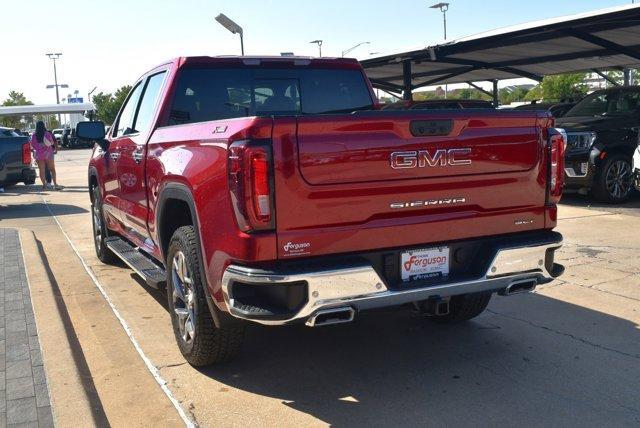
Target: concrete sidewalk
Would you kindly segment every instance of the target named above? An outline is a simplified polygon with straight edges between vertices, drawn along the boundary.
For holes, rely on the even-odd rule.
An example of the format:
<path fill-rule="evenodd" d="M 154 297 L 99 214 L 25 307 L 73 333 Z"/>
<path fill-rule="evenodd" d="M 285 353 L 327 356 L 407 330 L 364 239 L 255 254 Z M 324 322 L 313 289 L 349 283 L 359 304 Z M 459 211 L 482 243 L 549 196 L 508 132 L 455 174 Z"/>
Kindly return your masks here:
<path fill-rule="evenodd" d="M 28 426 L 49 427 L 53 426 L 53 421 L 46 378 L 30 295 L 18 234 L 15 229 L 0 229 L 0 298 L 0 339 L 1 367 L 0 376 L 0 426 L 11 426 L 15 424 L 24 424 Z"/>
<path fill-rule="evenodd" d="M 81 206 L 50 201 L 54 196 L 84 198 L 88 190 L 81 185 L 82 169 L 78 167 L 72 182 L 62 163 L 59 168 L 66 187 L 63 192 L 42 192 L 35 186 L 15 186 L 0 196 L 0 227 L 16 229 L 19 233 L 42 352 L 42 359 L 46 372 L 51 405 L 57 426 L 172 426 L 184 426 L 184 422 L 140 357 L 118 319 L 86 270 L 78 256 L 51 214 L 51 209 L 58 215 L 77 215 L 84 220 L 88 211 Z M 108 270 L 123 270 L 116 267 L 107 267 Z M 91 260 L 90 265 L 99 262 Z"/>

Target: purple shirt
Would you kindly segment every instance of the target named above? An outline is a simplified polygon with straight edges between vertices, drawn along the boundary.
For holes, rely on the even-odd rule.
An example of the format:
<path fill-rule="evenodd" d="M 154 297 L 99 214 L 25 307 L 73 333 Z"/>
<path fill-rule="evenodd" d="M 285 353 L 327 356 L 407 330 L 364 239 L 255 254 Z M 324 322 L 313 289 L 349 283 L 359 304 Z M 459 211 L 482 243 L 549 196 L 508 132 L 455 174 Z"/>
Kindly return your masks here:
<path fill-rule="evenodd" d="M 53 159 L 53 157 L 55 146 L 55 138 L 51 132 L 46 131 L 44 135 L 43 143 L 38 143 L 35 133 L 31 136 L 30 144 L 34 151 L 36 160 L 46 160 Z M 51 145 L 46 145 L 45 140 L 51 141 Z"/>

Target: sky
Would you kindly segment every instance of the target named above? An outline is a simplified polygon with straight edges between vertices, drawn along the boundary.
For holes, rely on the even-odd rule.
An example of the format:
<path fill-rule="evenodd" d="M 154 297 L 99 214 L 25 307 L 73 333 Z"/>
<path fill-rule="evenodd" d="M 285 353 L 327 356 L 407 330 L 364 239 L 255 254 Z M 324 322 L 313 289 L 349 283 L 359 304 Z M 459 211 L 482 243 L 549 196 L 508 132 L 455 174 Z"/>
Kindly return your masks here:
<path fill-rule="evenodd" d="M 55 103 L 55 90 L 45 88 L 54 82 L 52 61 L 44 55 L 48 52 L 59 52 L 63 54 L 57 64 L 59 84 L 69 84 L 69 89 L 61 89 L 60 99 L 77 90 L 86 99 L 88 91 L 97 86 L 96 92 L 111 92 L 123 85 L 132 83 L 147 70 L 168 58 L 193 55 L 235 55 L 240 53 L 239 38 L 226 30 L 213 19 L 219 13 L 224 13 L 243 27 L 246 55 L 278 55 L 282 52 L 293 52 L 298 55 L 318 55 L 317 46 L 308 42 L 323 39 L 323 56 L 340 56 L 341 52 L 361 42 L 370 42 L 354 50 L 350 55 L 363 60 L 373 52 L 393 52 L 416 46 L 435 44 L 443 40 L 442 14 L 428 6 L 440 0 L 395 0 L 391 1 L 333 0 L 310 1 L 306 0 L 119 0 L 89 2 L 78 0 L 0 0 L 3 20 L 0 30 L 2 61 L 0 65 L 0 102 L 6 98 L 10 90 L 18 90 L 36 104 Z M 451 3 L 447 16 L 448 39 L 452 39 L 519 23 L 628 4 L 632 0 L 544 0 L 526 1 L 490 0 L 447 0 Z"/>

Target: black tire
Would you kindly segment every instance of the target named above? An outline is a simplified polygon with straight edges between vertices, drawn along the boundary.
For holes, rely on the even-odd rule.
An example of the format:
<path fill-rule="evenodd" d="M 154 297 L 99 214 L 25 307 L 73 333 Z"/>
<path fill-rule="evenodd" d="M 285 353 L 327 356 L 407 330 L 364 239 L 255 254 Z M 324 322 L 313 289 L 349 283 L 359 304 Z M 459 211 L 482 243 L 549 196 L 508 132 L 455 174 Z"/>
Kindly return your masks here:
<path fill-rule="evenodd" d="M 438 323 L 455 323 L 467 321 L 480 315 L 487 307 L 490 301 L 492 294 L 490 293 L 477 293 L 475 294 L 468 294 L 455 296 L 451 297 L 449 304 L 449 312 L 447 315 L 435 316 L 426 317 L 431 321 Z"/>
<path fill-rule="evenodd" d="M 187 362 L 193 366 L 202 366 L 229 361 L 239 352 L 244 338 L 244 325 L 237 325 L 220 328 L 216 328 L 207 304 L 206 299 L 202 271 L 199 260 L 196 236 L 194 226 L 183 226 L 176 230 L 171 239 L 168 250 L 166 263 L 167 269 L 167 293 L 174 334 L 180 350 Z"/>
<path fill-rule="evenodd" d="M 592 194 L 595 199 L 601 202 L 612 204 L 619 204 L 628 200 L 633 190 L 633 177 L 632 160 L 629 156 L 622 154 L 614 154 L 608 157 L 603 164 L 599 167 L 599 172 L 595 178 Z"/>
<path fill-rule="evenodd" d="M 25 185 L 31 185 L 35 184 L 36 178 L 34 177 L 32 178 L 31 178 L 25 181 L 24 182 Z"/>
<path fill-rule="evenodd" d="M 97 257 L 102 262 L 106 264 L 114 264 L 118 261 L 118 257 L 110 250 L 106 247 L 105 240 L 109 235 L 105 223 L 105 219 L 102 208 L 102 203 L 99 186 L 95 185 L 92 189 L 91 211 L 92 219 L 92 226 L 94 246 Z"/>

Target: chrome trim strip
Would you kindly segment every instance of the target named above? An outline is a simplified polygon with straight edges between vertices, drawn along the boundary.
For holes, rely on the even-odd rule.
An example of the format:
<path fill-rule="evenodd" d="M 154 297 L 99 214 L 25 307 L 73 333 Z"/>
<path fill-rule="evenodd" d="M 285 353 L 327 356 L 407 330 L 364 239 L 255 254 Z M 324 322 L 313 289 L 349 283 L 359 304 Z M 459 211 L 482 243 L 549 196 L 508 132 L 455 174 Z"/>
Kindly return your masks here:
<path fill-rule="evenodd" d="M 586 177 L 588 173 L 582 174 L 577 174 L 573 168 L 571 167 L 567 167 L 565 168 L 565 172 L 569 178 L 582 178 Z"/>
<path fill-rule="evenodd" d="M 403 290 L 389 290 L 372 266 L 364 265 L 338 269 L 288 274 L 265 273 L 255 269 L 234 265 L 229 266 L 225 271 L 222 278 L 222 290 L 225 301 L 233 316 L 267 325 L 283 325 L 298 320 L 307 320 L 319 311 L 349 307 L 360 310 L 397 305 L 425 299 L 435 296 L 443 297 L 476 292 L 503 290 L 514 283 L 529 279 L 535 279 L 539 282 L 545 282 L 554 278 L 545 266 L 546 250 L 559 248 L 561 243 L 548 244 L 499 250 L 484 276 L 477 279 Z M 249 283 L 284 283 L 298 281 L 306 281 L 308 285 L 308 301 L 294 316 L 284 320 L 252 319 L 234 312 L 235 302 L 229 291 L 230 285 L 235 281 Z"/>

